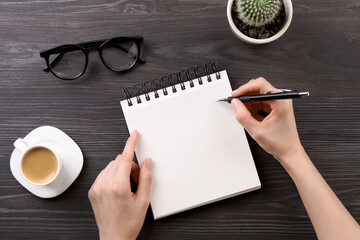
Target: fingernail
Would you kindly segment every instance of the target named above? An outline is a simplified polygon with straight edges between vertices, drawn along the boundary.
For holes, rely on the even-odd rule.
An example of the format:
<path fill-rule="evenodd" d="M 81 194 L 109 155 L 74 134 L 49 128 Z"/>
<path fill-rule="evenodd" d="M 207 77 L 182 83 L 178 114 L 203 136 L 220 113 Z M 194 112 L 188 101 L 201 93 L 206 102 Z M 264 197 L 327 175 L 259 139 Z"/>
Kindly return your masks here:
<path fill-rule="evenodd" d="M 234 98 L 231 102 L 232 105 L 235 110 L 237 109 L 239 105 L 237 101 L 236 101 Z"/>
<path fill-rule="evenodd" d="M 137 131 L 135 130 L 133 130 L 131 134 L 131 136 L 134 136 L 135 135 Z"/>
<path fill-rule="evenodd" d="M 151 169 L 152 161 L 150 158 L 146 160 L 146 167 L 149 169 Z"/>

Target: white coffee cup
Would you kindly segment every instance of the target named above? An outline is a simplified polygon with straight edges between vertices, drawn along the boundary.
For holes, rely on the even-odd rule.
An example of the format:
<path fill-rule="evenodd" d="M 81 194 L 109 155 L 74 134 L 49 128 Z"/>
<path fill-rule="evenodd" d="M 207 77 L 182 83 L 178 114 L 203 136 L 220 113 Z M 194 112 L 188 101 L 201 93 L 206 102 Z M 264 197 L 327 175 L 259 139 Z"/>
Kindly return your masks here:
<path fill-rule="evenodd" d="M 46 144 L 39 144 L 31 145 L 27 143 L 24 139 L 20 138 L 14 142 L 14 146 L 17 150 L 21 152 L 21 155 L 18 167 L 19 167 L 22 177 L 27 181 L 32 184 L 41 186 L 43 185 L 47 185 L 54 181 L 58 176 L 62 166 L 62 162 L 60 157 L 54 149 L 53 147 Z M 53 177 L 45 182 L 37 182 L 28 178 L 24 172 L 23 166 L 23 162 L 25 158 L 30 153 L 36 151 L 36 148 L 43 148 L 51 152 L 55 157 L 57 165 L 56 173 L 52 176 Z M 39 172 L 39 168 L 38 164 L 27 168 L 31 168 L 31 170 L 26 170 L 34 173 L 35 172 Z M 43 163 L 47 161 L 53 161 L 55 160 L 42 160 Z M 50 169 L 45 169 L 46 171 Z"/>

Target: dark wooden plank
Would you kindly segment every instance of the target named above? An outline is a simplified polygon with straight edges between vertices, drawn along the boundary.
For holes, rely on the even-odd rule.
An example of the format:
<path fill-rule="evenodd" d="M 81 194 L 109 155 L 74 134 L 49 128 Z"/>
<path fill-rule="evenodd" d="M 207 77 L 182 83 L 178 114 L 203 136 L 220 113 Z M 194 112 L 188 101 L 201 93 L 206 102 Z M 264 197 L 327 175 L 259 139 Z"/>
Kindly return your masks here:
<path fill-rule="evenodd" d="M 359 159 L 360 145 L 358 140 L 360 136 L 360 59 L 359 6 L 356 0 L 337 1 L 333 0 L 316 1 L 302 0 L 294 2 L 294 19 L 287 33 L 276 42 L 263 46 L 250 46 L 239 41 L 230 31 L 226 17 L 226 1 L 65 1 L 0 1 L 0 29 L 1 35 L 0 56 L 0 239 L 97 239 L 97 229 L 90 205 L 87 199 L 87 192 L 98 173 L 124 146 L 128 133 L 118 102 L 122 99 L 122 88 L 215 59 L 219 59 L 221 68 L 227 69 L 234 88 L 257 76 L 264 76 L 276 86 L 311 91 L 311 98 L 294 102 L 299 132 L 305 148 L 315 164 L 338 196 L 356 219 L 360 222 L 360 164 Z M 261 190 L 155 221 L 149 211 L 139 239 L 170 239 L 316 239 L 315 234 L 295 187 L 290 178 L 278 163 L 249 138 L 250 144 L 262 183 Z M 39 199 L 20 186 L 12 176 L 9 167 L 9 160 L 13 141 L 40 125 L 53 125 L 67 132 L 82 148 L 85 158 L 84 168 L 76 182 L 61 196 L 49 200 Z M 145 39 L 142 50 L 143 56 L 148 62 L 131 72 L 121 75 L 108 71 L 101 63 L 96 53 L 91 55 L 86 75 L 74 82 L 61 81 L 42 71 L 43 61 L 39 56 L 39 50 L 62 44 L 111 37 L 119 35 L 142 35 Z"/>

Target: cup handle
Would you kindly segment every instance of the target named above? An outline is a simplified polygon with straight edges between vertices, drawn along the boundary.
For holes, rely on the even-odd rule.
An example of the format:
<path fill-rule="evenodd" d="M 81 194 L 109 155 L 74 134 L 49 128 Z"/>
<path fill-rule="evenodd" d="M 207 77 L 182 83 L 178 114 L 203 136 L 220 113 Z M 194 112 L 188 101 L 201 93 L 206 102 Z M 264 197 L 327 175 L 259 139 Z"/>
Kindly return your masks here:
<path fill-rule="evenodd" d="M 25 140 L 21 139 L 23 138 L 19 138 L 13 143 L 15 144 L 13 144 L 16 149 L 17 149 L 22 153 L 26 152 L 26 151 L 29 147 Z"/>

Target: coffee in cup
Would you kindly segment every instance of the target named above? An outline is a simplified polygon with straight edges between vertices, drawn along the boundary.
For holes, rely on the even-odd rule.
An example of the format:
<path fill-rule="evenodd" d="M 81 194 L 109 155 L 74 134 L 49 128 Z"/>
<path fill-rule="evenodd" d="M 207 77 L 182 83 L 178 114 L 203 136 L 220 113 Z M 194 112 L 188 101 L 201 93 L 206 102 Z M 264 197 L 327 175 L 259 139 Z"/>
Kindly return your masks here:
<path fill-rule="evenodd" d="M 26 152 L 21 162 L 21 169 L 25 177 L 30 181 L 38 184 L 42 184 L 46 183 L 50 181 L 55 177 L 58 167 L 57 159 L 54 153 L 50 150 L 44 147 L 35 147 Z"/>
<path fill-rule="evenodd" d="M 61 162 L 58 156 L 53 149 L 48 146 L 44 145 L 36 145 L 30 146 L 21 138 L 15 141 L 14 145 L 22 154 L 20 160 L 20 169 L 23 176 L 26 180 L 33 184 L 38 185 L 44 185 L 48 184 L 54 180 L 58 175 L 61 166 Z"/>

